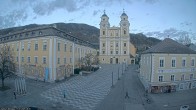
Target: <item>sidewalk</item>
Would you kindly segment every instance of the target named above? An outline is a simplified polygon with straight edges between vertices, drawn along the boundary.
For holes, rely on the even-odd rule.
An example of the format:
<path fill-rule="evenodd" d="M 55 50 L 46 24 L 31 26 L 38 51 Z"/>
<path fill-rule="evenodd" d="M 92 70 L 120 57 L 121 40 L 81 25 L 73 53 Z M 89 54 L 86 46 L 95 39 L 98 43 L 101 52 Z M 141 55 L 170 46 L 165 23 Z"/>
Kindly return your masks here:
<path fill-rule="evenodd" d="M 160 110 L 179 110 L 182 105 L 189 105 L 190 109 L 192 110 L 196 110 L 196 89 L 190 89 L 192 90 L 187 90 L 170 93 L 158 94 L 149 94 L 160 108 Z"/>
<path fill-rule="evenodd" d="M 138 77 L 137 79 L 137 74 L 135 70 L 136 70 L 137 66 L 135 65 L 130 65 L 121 78 L 111 90 L 110 92 L 101 103 L 100 103 L 96 109 L 97 110 L 145 110 L 145 109 L 144 105 L 148 103 L 145 102 L 145 98 L 143 96 L 144 92 L 143 88 L 141 84 L 138 83 L 140 83 Z M 126 98 L 126 92 L 128 92 L 129 98 Z"/>

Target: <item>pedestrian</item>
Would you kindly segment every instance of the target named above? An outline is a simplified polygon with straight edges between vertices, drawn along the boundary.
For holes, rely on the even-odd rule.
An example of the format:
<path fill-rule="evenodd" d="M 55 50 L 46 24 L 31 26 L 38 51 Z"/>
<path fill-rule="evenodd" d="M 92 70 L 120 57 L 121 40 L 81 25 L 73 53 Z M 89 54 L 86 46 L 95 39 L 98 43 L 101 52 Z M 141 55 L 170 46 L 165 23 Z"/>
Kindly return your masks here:
<path fill-rule="evenodd" d="M 63 95 L 65 99 L 66 97 L 66 90 L 64 90 Z"/>
<path fill-rule="evenodd" d="M 128 98 L 129 98 L 128 92 L 126 92 L 125 99 Z"/>
<path fill-rule="evenodd" d="M 14 97 L 16 100 L 16 92 L 14 90 Z"/>

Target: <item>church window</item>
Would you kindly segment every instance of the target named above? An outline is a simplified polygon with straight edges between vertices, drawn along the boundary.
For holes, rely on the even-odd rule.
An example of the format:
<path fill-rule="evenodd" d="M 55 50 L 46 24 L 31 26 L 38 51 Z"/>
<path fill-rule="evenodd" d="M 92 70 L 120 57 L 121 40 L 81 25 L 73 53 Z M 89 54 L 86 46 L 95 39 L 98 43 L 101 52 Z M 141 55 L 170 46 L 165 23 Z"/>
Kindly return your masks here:
<path fill-rule="evenodd" d="M 124 34 L 126 34 L 126 30 L 124 30 Z"/>
<path fill-rule="evenodd" d="M 103 31 L 103 35 L 105 35 L 105 31 Z"/>
<path fill-rule="evenodd" d="M 124 47 L 126 47 L 126 43 L 124 43 Z"/>
<path fill-rule="evenodd" d="M 111 54 L 113 54 L 113 51 L 111 51 Z"/>
<path fill-rule="evenodd" d="M 103 47 L 105 47 L 105 43 L 103 43 Z"/>
<path fill-rule="evenodd" d="M 116 43 L 116 47 L 118 47 L 118 43 Z"/>

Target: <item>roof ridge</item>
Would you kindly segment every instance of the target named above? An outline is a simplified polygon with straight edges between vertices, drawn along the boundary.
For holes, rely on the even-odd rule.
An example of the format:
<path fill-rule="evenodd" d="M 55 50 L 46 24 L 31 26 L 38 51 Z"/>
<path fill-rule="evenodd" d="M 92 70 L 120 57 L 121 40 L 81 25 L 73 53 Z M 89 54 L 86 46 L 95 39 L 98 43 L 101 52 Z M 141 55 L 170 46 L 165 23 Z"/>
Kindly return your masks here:
<path fill-rule="evenodd" d="M 167 53 L 182 54 L 196 54 L 196 52 L 192 50 L 186 46 L 181 44 L 176 41 L 173 41 L 175 40 L 169 38 L 165 38 L 163 41 L 155 45 L 151 48 L 143 52 L 144 53 Z"/>

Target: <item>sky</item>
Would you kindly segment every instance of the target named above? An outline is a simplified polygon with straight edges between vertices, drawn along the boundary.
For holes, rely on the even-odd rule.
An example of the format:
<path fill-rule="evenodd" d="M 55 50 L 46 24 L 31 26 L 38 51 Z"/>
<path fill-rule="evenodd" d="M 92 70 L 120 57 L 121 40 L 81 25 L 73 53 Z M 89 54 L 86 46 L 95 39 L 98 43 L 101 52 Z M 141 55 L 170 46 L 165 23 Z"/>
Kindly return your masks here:
<path fill-rule="evenodd" d="M 100 18 L 103 14 L 104 10 L 109 18 L 110 26 L 119 26 L 120 21 L 120 17 L 123 12 L 123 8 L 129 18 L 130 26 L 130 33 L 142 33 L 150 37 L 155 37 L 161 39 L 168 37 L 175 39 L 182 37 L 189 37 L 193 43 L 196 43 L 196 0 L 0 0 L 0 29 L 6 28 L 26 25 L 31 24 L 48 24 L 60 22 L 69 23 L 82 23 L 94 26 L 99 28 Z"/>

